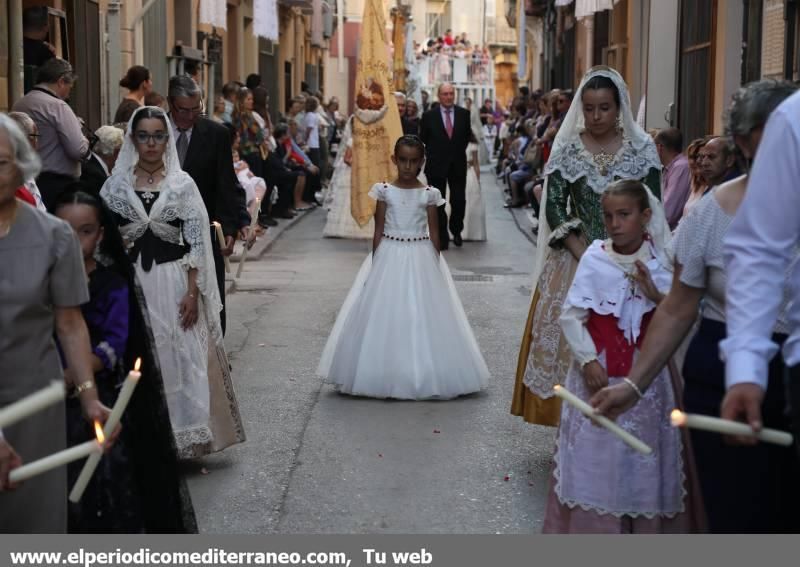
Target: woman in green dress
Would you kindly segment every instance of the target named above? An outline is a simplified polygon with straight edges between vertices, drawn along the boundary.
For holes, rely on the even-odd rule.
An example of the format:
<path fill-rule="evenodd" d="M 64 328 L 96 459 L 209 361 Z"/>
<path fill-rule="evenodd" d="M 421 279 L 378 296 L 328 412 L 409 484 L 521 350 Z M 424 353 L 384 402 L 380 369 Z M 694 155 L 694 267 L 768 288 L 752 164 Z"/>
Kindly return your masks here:
<path fill-rule="evenodd" d="M 653 140 L 636 122 L 632 114 L 627 86 L 619 73 L 607 67 L 595 67 L 586 74 L 556 136 L 551 154 L 545 168 L 546 180 L 539 220 L 537 255 L 534 270 L 534 287 L 518 360 L 511 412 L 528 422 L 554 426 L 559 424 L 560 402 L 553 394 L 553 387 L 565 378 L 572 358 L 558 322 L 564 297 L 572 281 L 578 260 L 592 241 L 607 238 L 600 203 L 601 194 L 610 183 L 619 179 L 640 179 L 660 198 L 660 163 Z"/>

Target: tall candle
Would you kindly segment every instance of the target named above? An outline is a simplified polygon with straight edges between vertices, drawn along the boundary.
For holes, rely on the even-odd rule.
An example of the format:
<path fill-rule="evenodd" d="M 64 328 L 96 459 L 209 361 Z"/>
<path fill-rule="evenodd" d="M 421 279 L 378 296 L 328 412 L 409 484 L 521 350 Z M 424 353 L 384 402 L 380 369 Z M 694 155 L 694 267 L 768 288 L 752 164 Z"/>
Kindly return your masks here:
<path fill-rule="evenodd" d="M 241 276 L 243 269 L 250 247 L 246 241 L 241 255 L 239 264 L 236 275 L 237 280 Z M 251 215 L 251 223 L 250 227 L 251 231 L 255 230 L 257 226 L 258 214 L 260 207 L 260 199 L 256 198 L 255 203 L 254 211 Z"/>
<path fill-rule="evenodd" d="M 215 220 L 212 224 L 214 225 L 220 250 L 224 250 L 226 247 L 225 241 L 225 237 L 220 223 Z M 223 254 L 226 272 L 230 273 L 231 271 L 229 258 Z"/>
<path fill-rule="evenodd" d="M 13 483 L 21 482 L 30 478 L 88 456 L 101 455 L 103 448 L 101 443 L 96 440 L 92 440 L 56 453 L 14 469 L 9 474 L 9 480 Z"/>
<path fill-rule="evenodd" d="M 644 454 L 651 454 L 652 450 L 649 446 L 622 428 L 614 422 L 604 416 L 597 414 L 591 406 L 560 385 L 556 385 L 554 388 L 555 395 L 576 408 L 587 417 L 616 435 L 634 449 Z"/>
<path fill-rule="evenodd" d="M 63 381 L 54 381 L 48 386 L 5 407 L 0 410 L 0 428 L 10 425 L 27 417 L 34 414 L 64 398 L 65 390 Z"/>
<path fill-rule="evenodd" d="M 137 359 L 134 369 L 130 371 L 124 382 L 117 399 L 112 409 L 111 413 L 104 426 L 103 431 L 106 438 L 110 437 L 116 429 L 137 385 L 141 375 L 139 371 L 141 359 Z M 76 504 L 81 498 L 102 456 L 102 452 L 96 454 L 92 454 L 85 464 L 69 495 L 69 500 Z"/>
<path fill-rule="evenodd" d="M 790 447 L 794 439 L 791 433 L 773 429 L 765 428 L 756 433 L 748 424 L 699 414 L 687 414 L 675 409 L 671 414 L 672 425 L 678 427 L 682 426 L 729 435 L 754 437 L 761 441 Z"/>

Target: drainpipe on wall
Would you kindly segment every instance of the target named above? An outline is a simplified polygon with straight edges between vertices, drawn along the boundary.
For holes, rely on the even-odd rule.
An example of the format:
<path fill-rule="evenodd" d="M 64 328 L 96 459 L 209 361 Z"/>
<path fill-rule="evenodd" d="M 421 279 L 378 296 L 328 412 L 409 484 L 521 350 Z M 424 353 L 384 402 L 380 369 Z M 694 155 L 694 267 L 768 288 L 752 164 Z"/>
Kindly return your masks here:
<path fill-rule="evenodd" d="M 106 43 L 107 56 L 107 88 L 108 114 L 107 118 L 110 123 L 113 119 L 116 108 L 121 99 L 120 90 L 118 83 L 120 77 L 122 77 L 121 62 L 121 44 L 120 39 L 121 33 L 120 14 L 121 4 L 119 0 L 109 0 L 106 19 L 107 25 L 107 35 L 108 39 Z"/>
<path fill-rule="evenodd" d="M 156 2 L 156 0 L 148 0 L 130 22 L 130 28 L 134 34 L 135 50 L 135 60 L 134 62 L 138 64 L 144 61 L 144 56 L 143 35 L 138 28 L 140 23 L 143 18 Z"/>
<path fill-rule="evenodd" d="M 24 71 L 23 48 L 22 9 L 22 0 L 9 0 L 8 9 L 9 23 L 9 59 L 8 63 L 9 67 L 9 108 L 24 95 Z"/>
<path fill-rule="evenodd" d="M 784 5 L 784 17 L 786 33 L 784 43 L 784 79 L 791 81 L 794 73 L 796 32 L 795 28 L 795 24 L 797 17 L 797 0 L 785 0 Z"/>

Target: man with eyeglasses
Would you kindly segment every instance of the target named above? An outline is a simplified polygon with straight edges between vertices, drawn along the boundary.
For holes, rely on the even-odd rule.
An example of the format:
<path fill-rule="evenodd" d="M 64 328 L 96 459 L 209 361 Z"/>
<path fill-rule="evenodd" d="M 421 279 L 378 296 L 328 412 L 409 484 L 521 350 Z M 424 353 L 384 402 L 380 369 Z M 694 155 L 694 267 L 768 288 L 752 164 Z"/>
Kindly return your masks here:
<path fill-rule="evenodd" d="M 59 58 L 52 58 L 44 63 L 38 70 L 36 86 L 12 106 L 14 111 L 25 113 L 32 118 L 39 130 L 38 151 L 43 163 L 43 167 L 37 181 L 45 205 L 50 209 L 62 192 L 81 177 L 81 162 L 89 155 L 90 147 L 88 139 L 83 135 L 81 122 L 67 102 L 76 78 L 69 62 Z"/>
<path fill-rule="evenodd" d="M 214 249 L 215 266 L 223 307 L 221 318 L 223 333 L 226 327 L 225 306 L 225 276 L 223 255 L 231 255 L 236 236 L 246 240 L 250 222 L 246 207 L 244 191 L 238 183 L 233 167 L 231 139 L 227 129 L 220 124 L 201 116 L 203 110 L 200 87 L 190 76 L 182 75 L 172 77 L 169 82 L 168 99 L 171 132 L 175 140 L 182 169 L 193 178 L 201 194 L 210 220 L 220 222 L 225 236 L 224 252 L 220 252 L 215 230 L 210 227 Z"/>

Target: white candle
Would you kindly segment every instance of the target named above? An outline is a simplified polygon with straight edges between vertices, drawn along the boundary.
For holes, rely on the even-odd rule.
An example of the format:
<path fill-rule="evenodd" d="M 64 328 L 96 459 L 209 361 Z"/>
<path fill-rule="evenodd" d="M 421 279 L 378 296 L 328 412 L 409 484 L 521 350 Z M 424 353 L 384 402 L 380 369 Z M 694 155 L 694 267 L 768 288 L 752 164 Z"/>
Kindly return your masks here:
<path fill-rule="evenodd" d="M 237 271 L 236 276 L 237 280 L 241 276 L 246 259 L 249 251 L 249 247 L 246 241 L 240 258 L 239 265 Z M 260 199 L 256 198 L 255 203 L 254 211 L 251 215 L 251 223 L 250 227 L 251 231 L 251 236 L 257 225 L 258 213 L 260 209 Z"/>
<path fill-rule="evenodd" d="M 64 398 L 65 390 L 63 381 L 54 381 L 48 386 L 5 407 L 0 410 L 0 428 L 6 427 L 40 411 Z"/>
<path fill-rule="evenodd" d="M 61 451 L 15 469 L 10 472 L 9 477 L 10 482 L 14 483 L 21 482 L 58 467 L 91 455 L 101 455 L 103 448 L 101 443 L 97 440 L 93 440 Z"/>
<path fill-rule="evenodd" d="M 634 449 L 644 454 L 651 454 L 653 449 L 609 419 L 604 416 L 596 414 L 594 409 L 590 405 L 579 398 L 560 385 L 556 385 L 554 388 L 555 395 L 576 408 L 587 417 L 616 435 Z"/>
<path fill-rule="evenodd" d="M 216 232 L 219 246 L 222 251 L 226 248 L 225 237 L 220 223 L 215 220 L 212 224 L 214 225 Z M 231 271 L 229 258 L 223 254 L 226 272 L 230 273 Z"/>
<path fill-rule="evenodd" d="M 137 359 L 134 370 L 130 371 L 124 382 L 117 399 L 112 409 L 111 413 L 104 426 L 103 431 L 105 438 L 109 438 L 113 433 L 117 427 L 128 404 L 135 388 L 141 376 L 139 370 L 142 359 Z M 69 495 L 69 500 L 76 504 L 81 498 L 102 456 L 102 452 L 90 456 L 84 466 Z"/>
<path fill-rule="evenodd" d="M 672 425 L 678 427 L 682 426 L 734 436 L 750 436 L 764 442 L 787 446 L 791 445 L 794 437 L 790 433 L 778 430 L 765 428 L 756 434 L 748 424 L 699 414 L 686 414 L 677 409 L 672 411 L 671 416 Z"/>

